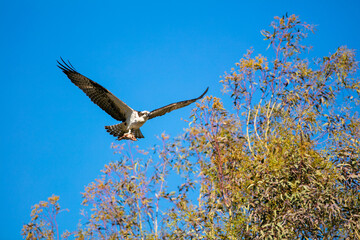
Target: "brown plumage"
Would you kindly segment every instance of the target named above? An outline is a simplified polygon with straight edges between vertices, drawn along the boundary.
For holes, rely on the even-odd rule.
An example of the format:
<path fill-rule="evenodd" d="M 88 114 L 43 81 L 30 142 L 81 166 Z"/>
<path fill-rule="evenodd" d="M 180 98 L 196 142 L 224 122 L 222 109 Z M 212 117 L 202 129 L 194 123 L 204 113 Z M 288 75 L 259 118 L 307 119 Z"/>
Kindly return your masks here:
<path fill-rule="evenodd" d="M 138 138 L 144 138 L 143 134 L 141 133 L 140 128 L 147 120 L 163 115 L 177 109 L 187 106 L 201 98 L 208 92 L 208 87 L 201 96 L 193 99 L 178 102 L 170 104 L 152 111 L 138 111 L 134 110 L 118 98 L 105 88 L 88 78 L 79 73 L 72 65 L 69 61 L 65 62 L 61 57 L 61 62 L 57 61 L 59 67 L 75 85 L 79 87 L 91 100 L 107 113 L 115 119 L 122 122 L 118 124 L 109 126 L 105 126 L 105 129 L 119 140 L 126 139 L 135 140 Z"/>

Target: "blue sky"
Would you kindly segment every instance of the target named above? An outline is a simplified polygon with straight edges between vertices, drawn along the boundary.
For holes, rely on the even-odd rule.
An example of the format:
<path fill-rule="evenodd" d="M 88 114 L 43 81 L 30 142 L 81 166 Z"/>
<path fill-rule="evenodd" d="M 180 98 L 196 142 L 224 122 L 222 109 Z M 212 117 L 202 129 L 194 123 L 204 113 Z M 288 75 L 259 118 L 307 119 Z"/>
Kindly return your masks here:
<path fill-rule="evenodd" d="M 2 114 L 1 121 L 0 199 L 1 225 L 0 239 L 19 239 L 22 225 L 30 220 L 31 206 L 53 194 L 60 195 L 60 205 L 71 212 L 61 214 L 59 221 L 63 229 L 74 230 L 79 219 L 82 199 L 80 194 L 86 185 L 100 175 L 100 171 L 105 164 L 118 158 L 110 147 L 115 138 L 105 132 L 104 127 L 117 122 L 90 101 L 55 65 L 60 56 L 71 61 L 78 71 L 107 88 L 136 110 L 152 110 L 175 101 L 196 97 L 210 86 L 208 94 L 225 98 L 220 91 L 219 77 L 233 66 L 249 48 L 253 47 L 256 53 L 266 54 L 267 45 L 260 33 L 260 29 L 267 29 L 274 16 L 295 13 L 303 20 L 317 25 L 317 33 L 310 36 L 309 41 L 314 46 L 313 55 L 322 56 L 334 51 L 342 44 L 354 49 L 360 49 L 360 1 L 168 1 L 14 1 L 0 2 L 1 55 L 0 60 L 2 93 L 0 97 Z M 172 136 L 180 135 L 187 124 L 180 119 L 190 116 L 191 106 L 150 121 L 141 128 L 146 138 L 138 142 L 140 147 L 147 148 L 159 143 L 156 137 L 165 131 Z"/>

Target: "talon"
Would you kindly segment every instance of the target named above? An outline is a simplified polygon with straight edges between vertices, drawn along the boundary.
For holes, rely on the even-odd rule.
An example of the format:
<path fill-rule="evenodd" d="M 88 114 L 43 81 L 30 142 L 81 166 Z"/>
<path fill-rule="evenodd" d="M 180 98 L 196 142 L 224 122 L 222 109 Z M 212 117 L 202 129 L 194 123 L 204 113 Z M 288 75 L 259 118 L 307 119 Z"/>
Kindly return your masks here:
<path fill-rule="evenodd" d="M 138 140 L 133 134 L 129 133 L 125 133 L 124 135 L 118 138 L 118 140 L 124 140 L 122 139 L 136 141 Z"/>

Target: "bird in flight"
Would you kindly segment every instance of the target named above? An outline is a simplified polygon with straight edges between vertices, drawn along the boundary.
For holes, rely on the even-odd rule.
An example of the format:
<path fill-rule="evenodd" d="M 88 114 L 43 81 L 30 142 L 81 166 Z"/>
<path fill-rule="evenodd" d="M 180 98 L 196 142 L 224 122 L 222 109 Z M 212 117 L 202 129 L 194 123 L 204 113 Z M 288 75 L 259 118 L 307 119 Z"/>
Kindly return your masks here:
<path fill-rule="evenodd" d="M 61 61 L 57 61 L 59 67 L 75 85 L 81 89 L 91 100 L 112 117 L 116 120 L 121 121 L 121 123 L 109 126 L 105 126 L 105 129 L 118 140 L 126 139 L 135 141 L 139 138 L 144 138 L 143 134 L 141 133 L 140 128 L 147 120 L 161 116 L 174 110 L 182 108 L 202 98 L 207 93 L 208 87 L 199 97 L 192 99 L 178 102 L 170 104 L 152 111 L 138 111 L 134 110 L 125 103 L 119 99 L 104 87 L 79 73 L 72 65 L 69 61 L 65 62 L 61 57 Z"/>

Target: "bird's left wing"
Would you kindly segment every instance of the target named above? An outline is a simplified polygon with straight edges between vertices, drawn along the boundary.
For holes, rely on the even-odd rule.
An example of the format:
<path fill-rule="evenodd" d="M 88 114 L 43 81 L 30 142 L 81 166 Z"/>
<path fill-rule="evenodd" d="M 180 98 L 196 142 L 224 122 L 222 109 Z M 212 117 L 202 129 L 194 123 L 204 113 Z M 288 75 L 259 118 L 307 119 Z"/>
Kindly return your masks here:
<path fill-rule="evenodd" d="M 170 104 L 160 108 L 154 110 L 150 112 L 149 119 L 155 118 L 156 117 L 161 116 L 174 110 L 187 106 L 201 98 L 206 94 L 209 88 L 209 86 L 204 92 L 202 95 L 197 98 L 192 99 L 178 102 Z"/>
<path fill-rule="evenodd" d="M 122 101 L 115 96 L 108 90 L 97 83 L 77 72 L 75 68 L 71 64 L 70 62 L 66 63 L 61 57 L 62 62 L 57 61 L 59 65 L 58 66 L 68 77 L 73 83 L 77 86 L 96 104 L 102 109 L 115 119 L 121 121 L 125 121 L 126 119 L 134 110 L 127 105 Z"/>

